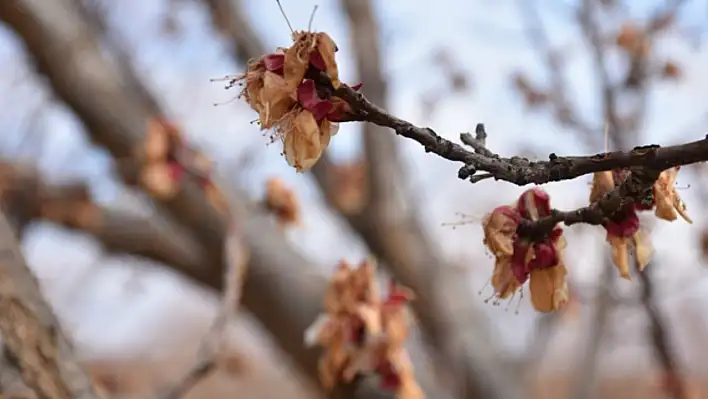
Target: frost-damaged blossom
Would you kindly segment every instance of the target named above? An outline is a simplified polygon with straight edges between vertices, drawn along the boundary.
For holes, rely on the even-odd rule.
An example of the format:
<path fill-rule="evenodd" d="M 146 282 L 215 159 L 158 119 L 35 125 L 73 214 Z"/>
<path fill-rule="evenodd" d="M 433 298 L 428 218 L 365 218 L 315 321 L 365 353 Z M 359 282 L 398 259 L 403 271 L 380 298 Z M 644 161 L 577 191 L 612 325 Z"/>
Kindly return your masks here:
<path fill-rule="evenodd" d="M 266 188 L 265 205 L 268 210 L 275 215 L 278 224 L 282 227 L 296 225 L 300 224 L 300 208 L 298 199 L 294 192 L 284 184 L 282 180 L 278 178 L 269 178 L 266 183 Z"/>
<path fill-rule="evenodd" d="M 515 294 L 527 280 L 530 280 L 529 286 L 532 304 L 538 312 L 552 312 L 563 306 L 568 300 L 568 288 L 565 277 L 567 273 L 561 252 L 565 247 L 565 241 L 562 236 L 563 230 L 557 226 L 546 236 L 533 238 L 520 236 L 517 232 L 517 228 L 522 218 L 534 221 L 551 215 L 550 197 L 546 192 L 538 188 L 534 188 L 523 193 L 515 205 L 501 206 L 494 209 L 483 221 L 484 242 L 495 258 L 495 266 L 491 281 L 497 300 L 505 299 Z"/>
<path fill-rule="evenodd" d="M 686 206 L 680 197 L 675 186 L 680 166 L 668 169 L 662 172 L 659 177 L 653 188 L 654 203 L 656 207 L 655 211 L 655 215 L 660 218 L 669 221 L 673 221 L 677 219 L 677 214 L 681 216 L 689 225 L 693 223 L 692 219 L 686 214 Z"/>
<path fill-rule="evenodd" d="M 350 107 L 345 101 L 337 97 L 323 98 L 318 93 L 313 80 L 305 79 L 308 71 L 321 72 L 329 77 L 334 88 L 340 87 L 338 68 L 335 59 L 336 45 L 328 34 L 321 32 L 301 32 L 293 33 L 293 45 L 288 48 L 282 48 L 272 54 L 264 55 L 258 60 L 249 62 L 247 71 L 233 80 L 242 86 L 241 96 L 259 115 L 259 123 L 262 129 L 273 129 L 272 140 L 280 139 L 284 146 L 283 153 L 288 163 L 299 172 L 303 172 L 311 168 L 319 159 L 329 144 L 330 138 L 338 132 L 337 122 L 349 120 L 353 117 Z M 353 88 L 357 91 L 362 85 L 358 85 Z"/>
<path fill-rule="evenodd" d="M 204 154 L 189 146 L 184 139 L 178 127 L 165 118 L 158 117 L 149 119 L 146 139 L 139 157 L 142 162 L 142 166 L 139 177 L 140 182 L 150 194 L 158 198 L 167 199 L 174 197 L 179 190 L 181 184 L 186 176 L 192 177 L 204 191 L 207 198 L 214 207 L 221 212 L 225 212 L 227 208 L 226 200 L 221 191 L 211 177 L 213 168 L 212 163 Z"/>
<path fill-rule="evenodd" d="M 412 365 L 404 346 L 408 333 L 408 321 L 405 305 L 415 297 L 410 290 L 395 283 L 390 284 L 388 295 L 382 301 L 375 277 L 376 269 L 374 262 L 368 259 L 356 267 L 342 261 L 332 277 L 324 298 L 324 312 L 305 333 L 305 342 L 309 345 L 318 345 L 324 347 L 324 352 L 319 361 L 319 370 L 321 382 L 326 389 L 331 389 L 339 382 L 351 382 L 358 374 L 374 374 L 379 377 L 381 388 L 394 391 L 398 399 L 415 399 L 425 397 L 415 381 Z"/>
<path fill-rule="evenodd" d="M 685 212 L 685 207 L 676 190 L 675 183 L 679 167 L 663 170 L 652 190 L 652 200 L 648 203 L 635 203 L 620 212 L 610 220 L 606 221 L 603 226 L 607 233 L 607 240 L 611 246 L 613 262 L 619 270 L 621 276 L 626 279 L 631 279 L 629 269 L 629 260 L 630 248 L 634 248 L 634 259 L 636 268 L 641 272 L 651 260 L 653 253 L 653 248 L 649 238 L 640 226 L 638 212 L 655 209 L 655 215 L 659 218 L 670 221 L 677 220 L 677 213 L 688 222 L 693 223 Z M 626 179 L 629 173 L 627 170 L 596 172 L 593 177 L 593 183 L 589 199 L 591 203 L 596 202 Z"/>

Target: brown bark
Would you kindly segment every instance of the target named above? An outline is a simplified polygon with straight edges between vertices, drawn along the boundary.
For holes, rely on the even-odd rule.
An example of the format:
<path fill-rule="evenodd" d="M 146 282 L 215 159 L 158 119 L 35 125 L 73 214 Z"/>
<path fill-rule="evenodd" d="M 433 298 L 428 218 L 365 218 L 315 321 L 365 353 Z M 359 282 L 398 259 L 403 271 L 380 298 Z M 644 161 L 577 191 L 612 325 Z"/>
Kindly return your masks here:
<path fill-rule="evenodd" d="M 9 223 L 4 214 L 0 214 L 0 331 L 3 337 L 3 342 L 27 386 L 31 388 L 40 399 L 91 399 L 100 397 L 95 391 L 91 380 L 72 357 L 71 344 L 64 336 L 58 321 L 43 298 L 38 283 L 25 262 Z"/>
<path fill-rule="evenodd" d="M 144 257 L 167 264 L 173 264 L 180 268 L 188 268 L 195 267 L 205 260 L 201 246 L 180 226 L 155 217 L 151 218 L 137 216 L 99 206 L 92 201 L 87 187 L 81 184 L 61 185 L 53 185 L 45 183 L 34 169 L 0 161 L 0 200 L 7 208 L 9 214 L 23 216 L 16 223 L 17 231 L 21 230 L 31 219 L 44 219 L 71 229 L 83 231 L 93 236 L 110 252 L 126 253 Z"/>

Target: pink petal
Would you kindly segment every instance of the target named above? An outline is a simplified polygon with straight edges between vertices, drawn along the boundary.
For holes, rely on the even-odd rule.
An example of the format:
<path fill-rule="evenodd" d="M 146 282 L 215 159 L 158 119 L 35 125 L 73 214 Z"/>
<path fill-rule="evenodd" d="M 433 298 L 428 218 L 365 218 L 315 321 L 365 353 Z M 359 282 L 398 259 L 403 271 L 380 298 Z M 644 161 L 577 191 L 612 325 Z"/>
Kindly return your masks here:
<path fill-rule="evenodd" d="M 549 194 L 539 188 L 533 188 L 524 192 L 520 197 L 517 204 L 518 212 L 525 218 L 530 219 L 531 209 L 527 209 L 527 206 L 533 206 L 536 210 L 540 218 L 542 218 L 550 215 L 551 211 Z M 530 205 L 526 203 L 530 201 Z"/>
<path fill-rule="evenodd" d="M 275 53 L 273 54 L 269 54 L 262 57 L 262 61 L 267 70 L 275 73 L 283 76 L 284 61 L 284 57 L 285 58 L 284 54 Z"/>
<path fill-rule="evenodd" d="M 179 163 L 175 162 L 169 162 L 168 164 L 171 178 L 176 181 L 180 181 L 184 176 L 185 174 L 185 170 Z"/>
<path fill-rule="evenodd" d="M 324 60 L 320 52 L 315 50 L 310 55 L 310 61 L 309 59 L 310 64 L 318 70 L 323 71 L 326 69 L 326 65 Z"/>
<path fill-rule="evenodd" d="M 393 368 L 393 365 L 389 361 L 385 361 L 377 367 L 377 371 L 381 378 L 380 381 L 380 386 L 383 390 L 394 391 L 400 387 L 401 383 L 399 376 Z"/>
<path fill-rule="evenodd" d="M 550 243 L 543 242 L 534 244 L 534 257 L 529 264 L 529 269 L 542 269 L 554 266 L 558 263 L 558 256 L 557 251 L 554 245 Z"/>
<path fill-rule="evenodd" d="M 524 284 L 528 278 L 530 272 L 527 267 L 525 261 L 527 251 L 529 247 L 528 244 L 517 237 L 514 241 L 513 246 L 513 252 L 511 264 L 511 269 L 512 273 L 517 280 L 519 284 Z"/>
<path fill-rule="evenodd" d="M 634 210 L 631 210 L 621 221 L 611 221 L 605 224 L 605 228 L 608 234 L 619 237 L 630 237 L 634 235 L 639 229 L 640 224 L 638 216 Z"/>
<path fill-rule="evenodd" d="M 363 82 L 361 82 L 352 86 L 349 87 L 355 91 L 359 91 L 363 85 Z"/>
<path fill-rule="evenodd" d="M 306 78 L 297 88 L 297 99 L 304 108 L 312 113 L 318 122 L 324 119 L 332 109 L 334 105 L 331 100 L 321 100 L 317 94 L 314 81 Z"/>

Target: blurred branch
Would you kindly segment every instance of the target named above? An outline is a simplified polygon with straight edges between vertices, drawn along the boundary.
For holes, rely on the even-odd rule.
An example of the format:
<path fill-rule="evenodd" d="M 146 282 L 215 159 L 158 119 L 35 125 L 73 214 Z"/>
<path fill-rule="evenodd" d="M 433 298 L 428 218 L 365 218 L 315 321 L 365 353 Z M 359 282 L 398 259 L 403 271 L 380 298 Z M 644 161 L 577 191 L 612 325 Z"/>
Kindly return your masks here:
<path fill-rule="evenodd" d="M 122 85 L 123 80 L 138 80 L 127 71 L 108 61 L 95 40 L 97 29 L 90 25 L 76 1 L 58 0 L 48 3 L 38 0 L 11 0 L 0 2 L 0 17 L 21 36 L 35 60 L 40 71 L 45 74 L 58 96 L 64 100 L 82 120 L 93 138 L 108 148 L 115 158 L 128 161 L 143 147 L 149 121 L 158 116 L 146 104 L 158 102 L 144 99 L 147 94 Z M 326 281 L 317 275 L 309 263 L 290 246 L 271 223 L 269 216 L 249 207 L 243 220 L 244 242 L 250 253 L 249 274 L 243 289 L 243 303 L 273 335 L 276 341 L 313 380 L 317 380 L 317 352 L 303 347 L 303 333 L 317 317 Z M 223 272 L 225 261 L 224 243 L 227 231 L 227 220 L 207 199 L 194 177 L 187 175 L 172 199 L 156 199 L 171 216 L 185 226 L 202 245 L 209 261 L 178 269 L 198 282 L 219 290 L 223 288 Z M 232 206 L 247 206 L 246 196 L 236 193 Z M 351 397 L 351 391 L 337 393 L 341 397 Z M 370 397 L 372 393 L 365 391 L 359 394 Z"/>
<path fill-rule="evenodd" d="M 86 232 L 96 238 L 107 251 L 125 253 L 144 257 L 182 269 L 188 269 L 205 261 L 205 256 L 200 245 L 179 226 L 149 218 L 141 217 L 99 206 L 91 200 L 87 187 L 83 184 L 53 185 L 45 183 L 34 169 L 0 161 L 0 202 L 4 204 L 9 214 L 15 216 L 15 224 L 18 231 L 22 231 L 25 225 L 33 219 L 43 219 L 68 228 Z"/>
<path fill-rule="evenodd" d="M 593 57 L 595 70 L 601 86 L 604 120 L 608 127 L 610 136 L 614 140 L 615 148 L 627 149 L 625 137 L 621 134 L 622 129 L 620 122 L 616 100 L 617 96 L 606 66 L 604 49 L 604 45 L 599 28 L 595 20 L 592 0 L 583 0 L 578 15 L 582 30 L 590 46 Z"/>
<path fill-rule="evenodd" d="M 614 305 L 612 294 L 612 285 L 614 268 L 611 262 L 605 261 L 600 279 L 599 292 L 596 301 L 593 315 L 591 319 L 584 348 L 576 376 L 576 382 L 572 388 L 570 397 L 582 399 L 590 399 L 596 396 L 594 391 L 597 374 L 597 364 L 599 359 L 600 349 L 604 336 L 608 326 L 609 315 Z"/>
<path fill-rule="evenodd" d="M 6 397 L 18 397 L 24 399 L 37 399 L 37 396 L 33 390 L 29 388 L 22 378 L 17 360 L 9 351 L 5 345 L 2 345 L 0 352 L 0 392 Z"/>
<path fill-rule="evenodd" d="M 547 73 L 551 79 L 550 100 L 555 110 L 555 114 L 560 123 L 573 128 L 582 134 L 582 138 L 592 149 L 598 143 L 600 138 L 597 134 L 597 130 L 592 128 L 578 116 L 569 99 L 567 83 L 564 79 L 563 67 L 559 52 L 553 50 L 538 12 L 536 1 L 518 0 L 518 5 L 521 10 L 522 16 L 525 23 L 525 30 L 531 43 L 538 53 L 547 70 Z"/>
<path fill-rule="evenodd" d="M 684 399 L 688 398 L 684 377 L 681 371 L 670 341 L 667 325 L 661 315 L 657 305 L 652 278 L 648 270 L 653 269 L 645 269 L 645 272 L 639 273 L 643 286 L 642 297 L 642 302 L 650 321 L 649 331 L 655 354 L 655 356 L 663 370 L 664 376 L 668 382 L 667 386 L 669 394 L 675 399 Z"/>
<path fill-rule="evenodd" d="M 244 64 L 250 59 L 259 57 L 265 53 L 265 47 L 253 28 L 248 19 L 243 13 L 241 0 L 203 0 L 209 10 L 213 24 L 221 34 L 230 39 L 231 45 L 231 53 L 235 60 Z"/>
<path fill-rule="evenodd" d="M 208 333 L 203 339 L 199 350 L 197 362 L 181 380 L 174 386 L 168 389 L 160 397 L 166 399 L 179 399 L 186 395 L 194 386 L 212 373 L 219 366 L 220 356 L 223 352 L 223 343 L 229 322 L 237 310 L 241 298 L 243 281 L 245 277 L 248 258 L 247 252 L 242 242 L 242 234 L 237 227 L 233 227 L 228 242 L 229 261 L 224 276 L 224 286 L 220 308 Z"/>
<path fill-rule="evenodd" d="M 25 383 L 42 399 L 91 399 L 101 397 L 95 392 L 91 379 L 79 366 L 73 356 L 71 342 L 64 336 L 58 321 L 43 297 L 37 281 L 24 260 L 9 222 L 0 211 L 0 328 L 5 348 L 14 359 Z"/>

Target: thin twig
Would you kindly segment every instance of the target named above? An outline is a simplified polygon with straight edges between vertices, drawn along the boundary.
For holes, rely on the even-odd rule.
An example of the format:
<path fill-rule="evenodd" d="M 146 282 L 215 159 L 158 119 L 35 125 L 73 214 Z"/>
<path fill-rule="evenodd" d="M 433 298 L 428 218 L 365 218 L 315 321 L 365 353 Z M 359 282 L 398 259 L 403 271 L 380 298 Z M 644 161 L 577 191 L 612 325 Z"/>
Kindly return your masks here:
<path fill-rule="evenodd" d="M 242 292 L 242 288 L 247 266 L 248 257 L 241 242 L 241 234 L 237 229 L 232 227 L 230 237 L 227 241 L 228 264 L 225 269 L 224 284 L 225 285 L 219 310 L 208 332 L 202 340 L 198 353 L 198 361 L 175 386 L 169 388 L 159 397 L 163 399 L 179 399 L 183 397 L 195 386 L 210 375 L 218 366 L 220 350 L 227 330 L 228 324 L 232 317 L 236 313 Z"/>
<path fill-rule="evenodd" d="M 669 334 L 664 321 L 656 304 L 656 297 L 653 282 L 649 271 L 655 268 L 650 266 L 639 274 L 643 285 L 643 289 L 641 297 L 643 305 L 649 318 L 649 335 L 651 339 L 656 359 L 660 363 L 668 382 L 667 387 L 671 396 L 675 399 L 685 399 L 687 392 L 683 375 L 671 345 Z"/>

